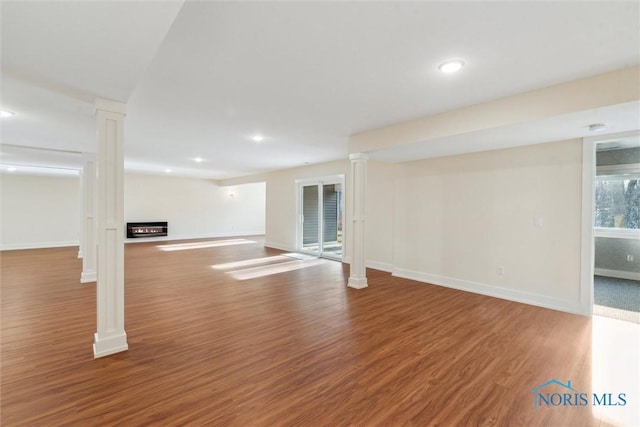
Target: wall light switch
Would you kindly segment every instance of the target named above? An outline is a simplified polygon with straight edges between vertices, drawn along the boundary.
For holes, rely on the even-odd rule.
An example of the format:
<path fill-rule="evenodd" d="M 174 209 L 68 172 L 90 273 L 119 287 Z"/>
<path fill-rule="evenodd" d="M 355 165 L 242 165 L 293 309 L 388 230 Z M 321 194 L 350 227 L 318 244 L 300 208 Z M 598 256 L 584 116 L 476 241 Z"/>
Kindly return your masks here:
<path fill-rule="evenodd" d="M 634 260 L 634 256 L 630 254 L 627 254 L 627 261 L 629 262 L 633 262 Z"/>
<path fill-rule="evenodd" d="M 537 217 L 534 217 L 534 225 L 537 227 L 543 227 L 544 221 L 543 222 L 543 217 L 539 216 L 535 216 Z"/>

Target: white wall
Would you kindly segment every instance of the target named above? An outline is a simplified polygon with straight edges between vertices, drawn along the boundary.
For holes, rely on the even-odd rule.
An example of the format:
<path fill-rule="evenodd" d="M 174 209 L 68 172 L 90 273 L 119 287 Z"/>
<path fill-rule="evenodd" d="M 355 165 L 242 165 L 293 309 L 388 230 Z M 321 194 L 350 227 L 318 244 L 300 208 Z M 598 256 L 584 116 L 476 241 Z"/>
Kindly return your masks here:
<path fill-rule="evenodd" d="M 396 182 L 394 236 L 394 273 L 400 276 L 568 311 L 579 312 L 581 227 L 581 194 L 582 148 L 579 139 L 538 145 L 405 163 L 403 173 Z M 497 275 L 497 265 L 504 266 L 504 275 Z M 542 218 L 542 228 L 534 224 L 535 218 Z"/>
<path fill-rule="evenodd" d="M 169 221 L 169 239 L 265 234 L 265 183 L 255 183 L 223 187 L 210 180 L 135 174 L 125 174 L 125 221 Z M 64 246 L 74 246 L 79 244 L 81 220 L 80 177 L 70 177 L 2 174 L 1 179 L 2 189 L 0 209 L 1 219 L 0 248 L 4 250 Z M 235 191 L 235 198 L 229 198 L 229 191 Z"/>
<path fill-rule="evenodd" d="M 265 183 L 255 183 L 224 187 L 210 180 L 165 176 L 134 174 L 127 173 L 125 177 L 125 222 L 150 221 L 168 221 L 169 231 L 167 239 L 182 239 L 204 237 L 219 237 L 241 235 L 265 234 Z M 229 197 L 229 191 L 235 191 L 235 197 Z"/>
<path fill-rule="evenodd" d="M 65 246 L 75 246 L 79 245 L 81 219 L 80 218 L 80 177 L 27 175 L 6 173 L 0 176 L 1 183 L 0 212 L 1 217 L 0 246 L 1 250 Z"/>

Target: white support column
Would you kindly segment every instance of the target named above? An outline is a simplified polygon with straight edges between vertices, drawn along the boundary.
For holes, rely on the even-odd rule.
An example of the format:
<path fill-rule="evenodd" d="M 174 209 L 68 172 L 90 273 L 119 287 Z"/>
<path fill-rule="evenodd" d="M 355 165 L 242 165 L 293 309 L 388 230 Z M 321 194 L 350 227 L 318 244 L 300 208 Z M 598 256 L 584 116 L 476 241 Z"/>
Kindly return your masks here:
<path fill-rule="evenodd" d="M 82 222 L 80 228 L 79 250 L 77 255 L 78 259 L 83 259 L 83 249 L 85 245 L 84 238 L 84 179 L 83 172 L 81 169 L 79 176 L 80 180 L 79 191 L 79 203 L 80 217 Z"/>
<path fill-rule="evenodd" d="M 126 111 L 126 104 L 100 99 L 95 101 L 98 136 L 97 178 L 98 209 L 97 214 L 98 261 L 97 266 L 97 329 L 93 346 L 95 358 L 101 357 L 128 350 L 127 338 L 124 326 L 124 211 L 124 158 L 123 154 L 124 122 Z"/>
<path fill-rule="evenodd" d="M 360 289 L 367 287 L 366 269 L 365 262 L 365 197 L 367 174 L 367 165 L 368 155 L 361 153 L 350 154 L 351 166 L 351 195 L 353 213 L 352 218 L 353 223 L 352 232 L 352 260 L 350 268 L 350 276 L 348 282 L 348 286 L 353 288 Z"/>
<path fill-rule="evenodd" d="M 82 220 L 83 219 L 82 229 L 83 245 L 82 270 L 80 282 L 85 283 L 96 282 L 97 278 L 97 244 L 96 240 L 97 230 L 96 207 L 96 170 L 96 155 L 92 153 L 83 153 L 83 160 L 82 183 L 83 194 L 82 196 L 83 206 Z"/>

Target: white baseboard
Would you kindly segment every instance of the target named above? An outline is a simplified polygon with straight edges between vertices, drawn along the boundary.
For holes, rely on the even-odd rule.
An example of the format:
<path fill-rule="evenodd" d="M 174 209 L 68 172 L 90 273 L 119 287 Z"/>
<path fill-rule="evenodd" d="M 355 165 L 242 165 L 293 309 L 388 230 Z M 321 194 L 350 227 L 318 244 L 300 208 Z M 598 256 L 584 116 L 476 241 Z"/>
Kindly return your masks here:
<path fill-rule="evenodd" d="M 104 337 L 100 337 L 97 331 L 94 335 L 94 342 L 93 346 L 94 352 L 94 358 L 98 358 L 128 350 L 127 337 L 125 332 Z"/>
<path fill-rule="evenodd" d="M 213 238 L 227 238 L 264 235 L 264 231 L 246 231 L 244 232 L 222 233 L 213 233 L 197 235 L 174 235 L 146 238 L 129 238 L 125 239 L 125 244 L 134 243 L 143 243 L 167 241 L 186 240 Z"/>
<path fill-rule="evenodd" d="M 348 280 L 348 287 L 356 289 L 363 289 L 367 287 L 368 287 L 367 277 L 361 278 L 354 278 L 350 277 Z"/>
<path fill-rule="evenodd" d="M 97 272 L 93 271 L 89 272 L 82 272 L 81 275 L 80 283 L 88 283 L 97 282 Z"/>
<path fill-rule="evenodd" d="M 393 271 L 393 265 L 389 263 L 385 263 L 376 261 L 366 260 L 365 264 L 367 268 L 373 269 L 390 273 L 394 272 Z M 345 256 L 342 261 L 343 263 L 351 265 L 351 257 Z"/>
<path fill-rule="evenodd" d="M 79 246 L 79 241 L 64 241 L 62 242 L 42 242 L 26 243 L 10 244 L 6 244 L 0 245 L 0 250 L 4 251 L 7 250 L 13 250 L 36 249 L 51 248 Z"/>
<path fill-rule="evenodd" d="M 392 273 L 395 276 L 435 285 L 475 293 L 507 300 L 551 309 L 575 314 L 588 315 L 581 310 L 580 302 L 561 299 L 524 291 L 503 288 L 485 284 L 434 275 L 402 269 L 394 269 Z"/>
<path fill-rule="evenodd" d="M 640 281 L 640 272 L 635 272 L 616 270 L 605 269 L 599 268 L 594 268 L 594 274 L 600 276 L 610 277 L 631 280 Z"/>
<path fill-rule="evenodd" d="M 378 270 L 390 273 L 394 272 L 393 271 L 393 265 L 391 264 L 373 261 L 366 261 L 365 263 L 367 268 Z"/>
<path fill-rule="evenodd" d="M 264 245 L 266 247 L 285 251 L 290 252 L 296 252 L 296 250 L 286 245 L 270 242 L 265 242 Z"/>

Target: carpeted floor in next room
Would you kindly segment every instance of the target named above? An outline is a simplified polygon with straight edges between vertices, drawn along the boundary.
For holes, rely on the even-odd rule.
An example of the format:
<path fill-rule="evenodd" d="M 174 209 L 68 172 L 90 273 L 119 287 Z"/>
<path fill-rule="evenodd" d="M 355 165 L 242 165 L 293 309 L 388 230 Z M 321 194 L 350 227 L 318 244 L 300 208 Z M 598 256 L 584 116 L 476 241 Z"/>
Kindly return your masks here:
<path fill-rule="evenodd" d="M 593 314 L 640 324 L 640 282 L 631 280 L 622 279 L 600 276 L 594 276 L 594 307 Z"/>

